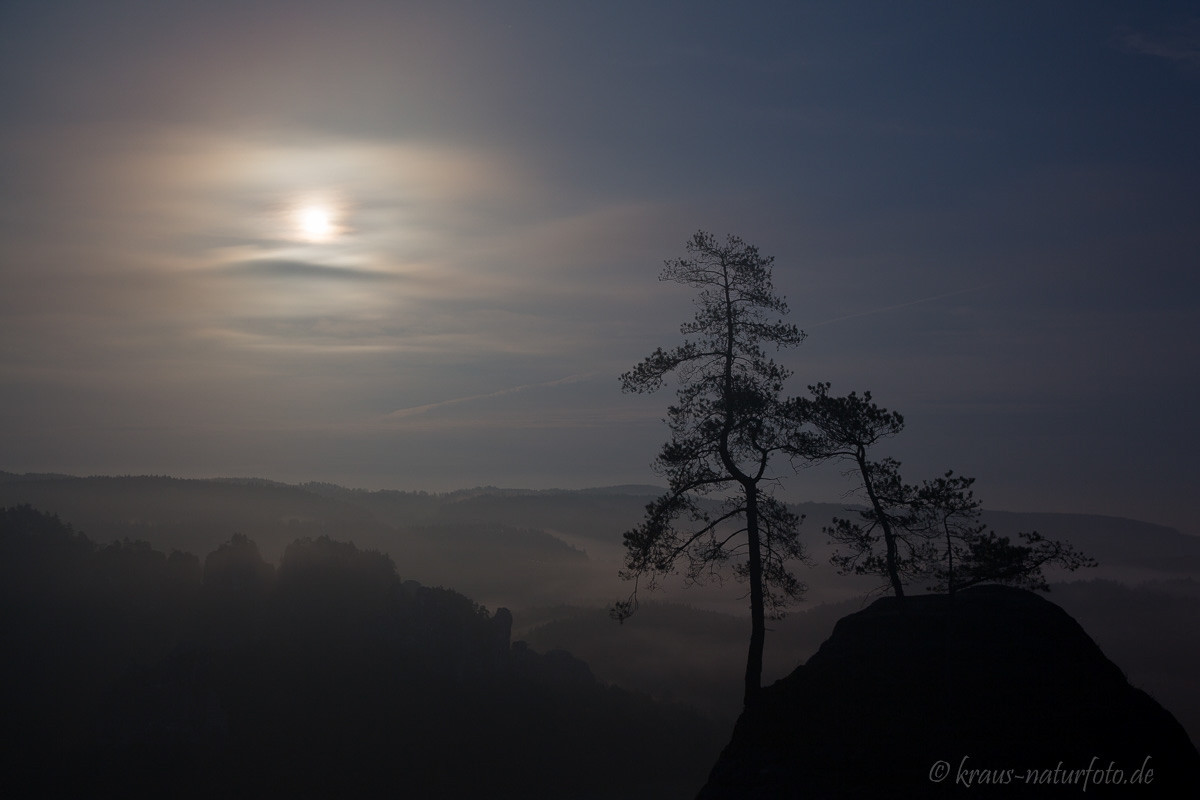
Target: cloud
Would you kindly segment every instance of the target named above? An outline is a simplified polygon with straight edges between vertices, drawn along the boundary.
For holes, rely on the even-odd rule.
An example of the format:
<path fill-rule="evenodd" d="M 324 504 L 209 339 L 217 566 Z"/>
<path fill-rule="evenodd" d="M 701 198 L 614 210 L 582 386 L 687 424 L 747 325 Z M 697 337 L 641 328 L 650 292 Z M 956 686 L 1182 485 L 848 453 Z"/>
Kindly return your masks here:
<path fill-rule="evenodd" d="M 393 274 L 365 269 L 330 265 L 300 261 L 264 259 L 245 261 L 228 265 L 225 269 L 231 274 L 283 279 L 306 278 L 340 281 L 351 281 L 384 282 L 396 280 L 397 276 Z"/>
<path fill-rule="evenodd" d="M 1155 35 L 1142 32 L 1129 32 L 1120 38 L 1122 48 L 1129 52 L 1145 55 L 1166 60 L 1188 68 L 1200 68 L 1200 19 L 1194 19 L 1165 35 Z"/>
<path fill-rule="evenodd" d="M 535 389 L 558 386 L 587 380 L 595 376 L 588 374 L 580 374 L 538 383 L 509 387 L 488 393 L 454 398 L 413 407 L 398 409 L 386 415 L 384 420 L 399 420 L 414 416 L 426 414 L 432 411 L 453 406 L 525 392 Z"/>

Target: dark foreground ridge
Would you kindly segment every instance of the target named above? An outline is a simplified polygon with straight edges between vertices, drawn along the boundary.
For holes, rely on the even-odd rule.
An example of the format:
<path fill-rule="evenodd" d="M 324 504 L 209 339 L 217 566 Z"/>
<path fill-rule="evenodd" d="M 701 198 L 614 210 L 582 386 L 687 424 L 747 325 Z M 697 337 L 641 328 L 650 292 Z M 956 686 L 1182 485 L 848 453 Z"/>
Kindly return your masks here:
<path fill-rule="evenodd" d="M 561 650 L 539 653 L 510 638 L 514 616 L 504 608 L 491 612 L 455 591 L 402 580 L 389 556 L 325 537 L 298 539 L 286 548 L 278 567 L 264 560 L 252 539 L 236 534 L 204 559 L 177 551 L 168 555 L 136 540 L 99 545 L 53 517 L 26 506 L 0 510 L 0 741 L 0 773 L 20 797 L 279 798 L 471 798 L 637 800 L 684 797 L 693 792 L 720 745 L 712 723 L 687 709 L 666 705 L 599 682 L 585 663 Z"/>
<path fill-rule="evenodd" d="M 910 596 L 902 606 L 891 596 L 841 620 L 817 653 L 789 676 L 764 690 L 761 702 L 744 713 L 697 800 L 736 798 L 1067 797 L 1200 797 L 1200 755 L 1174 717 L 1146 693 L 1133 687 L 1073 618 L 1055 604 L 1026 590 L 986 585 L 958 593 L 953 599 L 942 595 Z"/>

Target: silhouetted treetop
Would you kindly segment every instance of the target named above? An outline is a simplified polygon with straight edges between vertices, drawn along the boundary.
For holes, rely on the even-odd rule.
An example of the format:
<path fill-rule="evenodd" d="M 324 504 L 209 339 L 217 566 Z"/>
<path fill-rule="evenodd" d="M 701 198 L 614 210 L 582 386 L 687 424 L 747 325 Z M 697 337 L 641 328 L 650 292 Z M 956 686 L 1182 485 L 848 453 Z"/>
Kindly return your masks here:
<path fill-rule="evenodd" d="M 204 584 L 208 587 L 221 587 L 256 592 L 264 591 L 273 584 L 275 576 L 275 568 L 263 559 L 255 542 L 243 534 L 235 532 L 229 540 L 207 556 L 204 563 Z"/>
<path fill-rule="evenodd" d="M 307 538 L 297 540 L 287 547 L 280 562 L 279 579 L 281 586 L 288 587 L 299 585 L 316 587 L 325 584 L 343 585 L 347 588 L 368 587 L 374 590 L 390 588 L 398 578 L 395 565 L 390 556 L 375 550 L 361 550 L 351 542 L 335 541 L 326 535 L 315 539 Z"/>
<path fill-rule="evenodd" d="M 951 472 L 913 486 L 902 479 L 899 460 L 873 455 L 872 448 L 903 430 L 903 416 L 875 405 L 870 393 L 830 396 L 830 383 L 820 383 L 809 387 L 811 396 L 793 402 L 794 415 L 813 427 L 798 430 L 790 444 L 792 456 L 813 460 L 841 459 L 853 462 L 860 493 L 869 506 L 850 517 L 836 517 L 822 530 L 841 546 L 830 559 L 843 573 L 882 576 L 895 595 L 903 597 L 907 582 L 922 578 L 933 582 L 928 588 L 950 592 L 987 581 L 1037 589 L 1048 588 L 1041 571 L 1050 563 L 1070 571 L 1096 563 L 1067 544 L 1046 539 L 1035 532 L 1018 534 L 1021 545 L 988 530 L 980 520 L 981 504 L 973 492 L 974 479 Z"/>
<path fill-rule="evenodd" d="M 767 357 L 764 344 L 779 348 L 799 345 L 806 335 L 795 326 L 766 313 L 787 314 L 786 300 L 775 294 L 770 277 L 774 258 L 760 255 L 758 248 L 731 234 L 722 244 L 712 234 L 700 231 L 685 245 L 690 257 L 668 260 L 658 278 L 698 288 L 694 320 L 681 326 L 684 342 L 669 350 L 659 348 L 621 378 L 624 391 L 643 393 L 661 389 L 667 374 L 679 370 L 681 398 L 697 399 L 708 392 L 710 401 L 731 399 L 734 391 L 744 391 L 743 400 L 750 400 L 768 386 L 778 393 L 790 373 Z"/>
<path fill-rule="evenodd" d="M 904 429 L 904 417 L 899 413 L 875 405 L 871 391 L 859 395 L 855 390 L 844 396 L 829 395 L 831 385 L 828 381 L 809 386 L 810 397 L 794 400 L 794 413 L 811 427 L 797 428 L 792 447 L 794 455 L 804 458 L 819 460 L 840 457 L 855 459 L 865 455 L 865 451 L 883 439 L 899 434 Z"/>

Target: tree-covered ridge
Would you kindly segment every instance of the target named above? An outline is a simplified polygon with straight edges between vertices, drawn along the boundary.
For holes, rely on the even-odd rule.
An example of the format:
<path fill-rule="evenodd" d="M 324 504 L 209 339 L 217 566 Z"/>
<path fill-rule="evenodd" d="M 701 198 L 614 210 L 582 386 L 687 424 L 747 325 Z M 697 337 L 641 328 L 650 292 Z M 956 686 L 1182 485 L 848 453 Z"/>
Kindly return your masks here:
<path fill-rule="evenodd" d="M 263 559 L 252 539 L 235 534 L 203 560 L 181 552 L 165 554 L 135 540 L 99 545 L 54 517 L 25 506 L 0 510 L 0 630 L 7 649 L 2 682 L 7 772 L 28 779 L 46 795 L 113 791 L 160 796 L 238 794 L 321 796 L 555 797 L 559 796 L 636 797 L 651 791 L 685 794 L 699 784 L 719 744 L 710 725 L 700 717 L 597 682 L 585 663 L 562 651 L 540 654 L 510 639 L 512 616 L 505 608 L 492 612 L 456 592 L 402 580 L 389 556 L 328 537 L 300 538 L 287 547 L 277 568 Z"/>

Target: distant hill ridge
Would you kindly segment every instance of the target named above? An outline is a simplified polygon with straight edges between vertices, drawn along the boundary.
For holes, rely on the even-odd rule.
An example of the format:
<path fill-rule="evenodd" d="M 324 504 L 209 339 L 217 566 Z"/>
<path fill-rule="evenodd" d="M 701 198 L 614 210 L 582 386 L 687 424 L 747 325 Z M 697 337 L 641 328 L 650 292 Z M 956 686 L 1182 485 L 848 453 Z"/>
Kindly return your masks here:
<path fill-rule="evenodd" d="M 81 477 L 55 473 L 16 473 L 0 471 L 0 504 L 26 502 L 70 517 L 63 505 L 71 505 L 81 512 L 90 507 L 84 498 L 99 492 L 124 496 L 128 503 L 162 498 L 138 497 L 139 491 L 171 492 L 171 501 L 203 500 L 206 493 L 218 493 L 214 499 L 229 503 L 232 498 L 221 489 L 241 490 L 240 499 L 261 501 L 264 511 L 301 519 L 306 513 L 334 523 L 349 522 L 394 525 L 479 521 L 553 529 L 577 515 L 560 513 L 568 507 L 587 508 L 593 524 L 584 523 L 578 532 L 586 536 L 607 536 L 618 542 L 625 527 L 636 522 L 646 501 L 662 492 L 661 486 L 634 484 L 578 489 L 526 489 L 486 486 L 441 493 L 419 491 L 354 489 L 327 482 L 290 484 L 269 479 L 241 477 L 181 478 L 154 475 Z M 1002 535 L 1012 535 L 1021 530 L 1033 530 L 1098 551 L 1091 553 L 1102 563 L 1121 562 L 1178 572 L 1200 572 L 1200 538 L 1165 526 L 1125 518 L 1087 514 L 987 510 L 983 518 Z M 823 539 L 819 529 L 833 517 L 853 511 L 852 505 L 805 501 L 789 505 L 806 516 L 804 531 L 812 542 Z M 104 533 L 91 524 L 95 536 Z M 162 502 L 151 502 L 146 507 L 162 506 Z"/>

